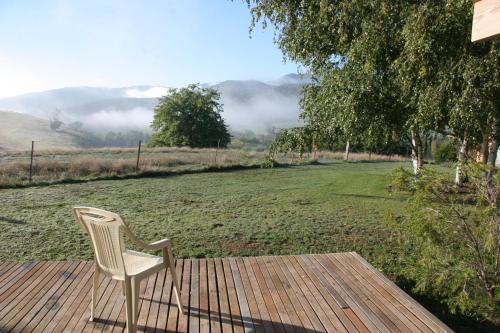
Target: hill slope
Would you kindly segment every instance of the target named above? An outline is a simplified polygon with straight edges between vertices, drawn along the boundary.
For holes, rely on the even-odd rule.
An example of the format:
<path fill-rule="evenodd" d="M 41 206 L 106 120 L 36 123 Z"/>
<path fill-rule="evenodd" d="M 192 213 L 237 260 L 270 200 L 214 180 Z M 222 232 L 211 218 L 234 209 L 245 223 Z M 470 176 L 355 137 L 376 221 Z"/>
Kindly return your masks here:
<path fill-rule="evenodd" d="M 68 130 L 63 127 L 61 130 L 55 131 L 51 129 L 49 120 L 32 116 L 30 115 L 13 112 L 0 111 L 0 150 L 29 150 L 31 147 L 31 140 L 34 140 L 36 149 L 57 149 L 74 147 L 78 147 L 78 133 Z"/>
<path fill-rule="evenodd" d="M 67 124 L 77 121 L 83 123 L 86 129 L 107 133 L 111 130 L 118 131 L 127 128 L 143 130 L 149 127 L 153 116 L 153 108 L 158 102 L 158 98 L 167 92 L 167 88 L 154 86 L 134 86 L 121 88 L 87 87 L 77 87 L 65 88 L 33 93 L 7 98 L 0 99 L 0 109 L 24 113 L 39 117 L 52 118 L 56 116 Z M 266 82 L 251 80 L 228 80 L 210 86 L 220 91 L 224 110 L 223 116 L 233 131 L 244 131 L 249 130 L 261 132 L 273 126 L 280 127 L 287 127 L 298 123 L 299 106 L 298 106 L 300 87 L 310 82 L 310 77 L 294 74 L 290 74 L 274 81 Z"/>

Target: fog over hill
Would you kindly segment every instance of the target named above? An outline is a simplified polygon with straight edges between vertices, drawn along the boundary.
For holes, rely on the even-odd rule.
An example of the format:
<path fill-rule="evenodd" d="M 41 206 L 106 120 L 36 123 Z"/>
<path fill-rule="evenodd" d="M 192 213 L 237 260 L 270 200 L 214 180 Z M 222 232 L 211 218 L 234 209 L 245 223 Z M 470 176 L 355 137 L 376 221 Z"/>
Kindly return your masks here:
<path fill-rule="evenodd" d="M 57 118 L 66 123 L 81 122 L 86 130 L 104 133 L 111 131 L 133 129 L 148 130 L 153 116 L 153 109 L 158 102 L 158 98 L 167 92 L 168 88 L 148 85 L 119 88 L 91 87 L 72 87 L 32 93 L 0 99 L 0 109 L 27 114 L 38 117 L 49 119 Z M 298 103 L 300 90 L 303 85 L 310 82 L 310 77 L 302 75 L 290 74 L 276 80 L 268 82 L 255 81 L 251 80 L 245 81 L 230 80 L 213 85 L 207 85 L 219 90 L 224 108 L 223 116 L 232 131 L 253 131 L 257 133 L 261 133 L 272 127 L 290 127 L 298 124 L 299 107 Z"/>
<path fill-rule="evenodd" d="M 13 112 L 0 111 L 0 123 L 2 126 L 0 129 L 0 151 L 7 150 L 27 150 L 31 148 L 31 140 L 36 141 L 36 149 L 55 149 L 77 147 L 81 147 L 81 133 L 63 126 L 56 131 L 51 130 L 49 120 L 30 115 Z"/>

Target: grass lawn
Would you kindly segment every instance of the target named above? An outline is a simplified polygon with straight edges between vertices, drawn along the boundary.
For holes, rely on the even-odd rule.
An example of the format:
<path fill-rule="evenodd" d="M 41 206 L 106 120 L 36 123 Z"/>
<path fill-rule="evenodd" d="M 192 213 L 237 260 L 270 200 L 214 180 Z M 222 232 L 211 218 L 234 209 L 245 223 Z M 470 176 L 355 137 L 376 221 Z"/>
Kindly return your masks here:
<path fill-rule="evenodd" d="M 232 256 L 350 251 L 357 251 L 369 259 L 390 250 L 391 239 L 383 221 L 384 212 L 401 209 L 405 199 L 401 195 L 387 193 L 388 173 L 400 164 L 388 162 L 334 162 L 326 165 L 313 165 L 284 168 L 208 173 L 152 178 L 100 181 L 76 184 L 63 184 L 50 186 L 0 190 L 0 261 L 92 259 L 91 250 L 84 234 L 74 222 L 70 208 L 75 205 L 95 206 L 119 213 L 138 236 L 147 241 L 153 241 L 167 237 L 172 239 L 175 255 L 181 257 Z"/>

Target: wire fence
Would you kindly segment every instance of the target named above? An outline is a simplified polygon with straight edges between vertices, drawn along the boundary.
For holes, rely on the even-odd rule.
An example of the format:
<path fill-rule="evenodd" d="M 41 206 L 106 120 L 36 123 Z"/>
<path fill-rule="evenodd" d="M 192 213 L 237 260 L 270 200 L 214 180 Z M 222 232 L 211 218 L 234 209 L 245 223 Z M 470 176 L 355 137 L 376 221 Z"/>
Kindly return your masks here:
<path fill-rule="evenodd" d="M 59 149 L 47 150 L 36 150 L 37 142 L 31 141 L 31 151 L 6 151 L 0 152 L 0 187 L 6 187 L 33 184 L 57 182 L 68 180 L 103 178 L 170 172 L 200 171 L 209 168 L 241 166 L 246 167 L 260 166 L 266 157 L 268 152 L 264 151 L 214 147 L 214 148 L 166 147 L 151 148 L 143 146 L 140 140 L 136 148 Z M 275 164 L 298 164 L 316 161 L 327 162 L 333 160 L 340 160 L 344 158 L 344 152 L 317 151 L 300 156 L 292 152 L 285 154 L 277 154 L 274 159 Z M 407 157 L 395 156 L 387 156 L 365 153 L 350 153 L 349 160 L 396 161 L 406 161 Z"/>

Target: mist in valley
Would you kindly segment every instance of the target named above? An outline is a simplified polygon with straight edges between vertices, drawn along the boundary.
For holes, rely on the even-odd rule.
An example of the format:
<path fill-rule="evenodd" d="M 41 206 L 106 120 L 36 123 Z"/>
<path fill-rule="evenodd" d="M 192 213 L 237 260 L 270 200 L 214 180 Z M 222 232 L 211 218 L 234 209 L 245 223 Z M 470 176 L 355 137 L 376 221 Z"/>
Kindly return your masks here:
<path fill-rule="evenodd" d="M 81 87 L 74 87 L 27 94 L 8 98 L 0 99 L 0 111 L 10 111 L 50 120 L 52 131 L 62 131 L 78 137 L 78 144 L 82 146 L 127 146 L 136 144 L 139 138 L 147 141 L 151 132 L 150 126 L 158 99 L 168 92 L 168 88 L 156 86 L 138 86 L 121 88 Z M 225 120 L 233 137 L 269 137 L 276 129 L 297 126 L 299 122 L 299 96 L 302 85 L 308 83 L 309 78 L 294 74 L 290 74 L 271 82 L 251 81 L 226 81 L 213 85 L 202 85 L 212 87 L 220 92 L 223 110 L 222 116 Z M 26 132 L 18 135 L 25 135 L 28 141 L 32 133 Z"/>

